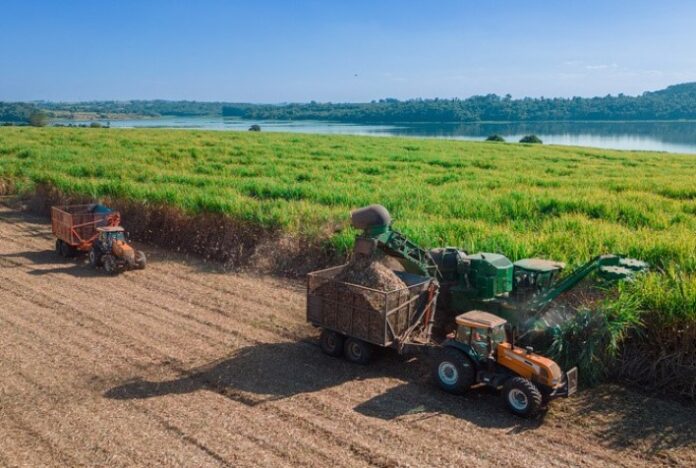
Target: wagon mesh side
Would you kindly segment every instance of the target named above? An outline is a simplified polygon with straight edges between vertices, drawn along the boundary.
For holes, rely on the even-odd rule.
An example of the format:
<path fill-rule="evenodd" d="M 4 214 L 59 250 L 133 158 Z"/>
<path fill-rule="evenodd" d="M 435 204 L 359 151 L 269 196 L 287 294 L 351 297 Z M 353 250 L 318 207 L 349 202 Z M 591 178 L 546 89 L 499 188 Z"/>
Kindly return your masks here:
<path fill-rule="evenodd" d="M 334 278 L 346 265 L 308 274 L 307 305 L 307 320 L 316 325 L 381 346 L 389 346 L 416 324 L 427 302 L 428 288 L 431 282 L 429 278 L 395 271 L 407 284 L 405 288 L 386 292 L 335 280 Z"/>

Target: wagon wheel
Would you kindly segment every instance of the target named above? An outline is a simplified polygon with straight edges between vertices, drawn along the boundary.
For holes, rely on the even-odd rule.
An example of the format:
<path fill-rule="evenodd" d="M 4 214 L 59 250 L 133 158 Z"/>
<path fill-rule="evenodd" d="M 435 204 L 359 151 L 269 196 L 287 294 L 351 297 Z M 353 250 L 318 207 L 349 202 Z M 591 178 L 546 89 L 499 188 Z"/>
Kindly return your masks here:
<path fill-rule="evenodd" d="M 74 256 L 75 252 L 75 249 L 67 243 L 63 241 L 61 241 L 60 248 L 60 255 L 66 258 Z"/>

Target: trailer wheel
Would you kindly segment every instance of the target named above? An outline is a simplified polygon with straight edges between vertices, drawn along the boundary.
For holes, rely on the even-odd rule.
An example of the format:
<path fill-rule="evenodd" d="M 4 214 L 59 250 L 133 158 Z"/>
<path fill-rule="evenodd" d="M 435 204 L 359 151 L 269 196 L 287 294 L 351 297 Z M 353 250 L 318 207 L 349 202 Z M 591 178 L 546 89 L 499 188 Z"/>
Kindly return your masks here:
<path fill-rule="evenodd" d="M 542 406 L 542 396 L 538 388 L 530 381 L 522 377 L 515 377 L 510 379 L 504 384 L 502 396 L 507 407 L 514 414 L 523 417 L 531 417 L 537 414 Z"/>
<path fill-rule="evenodd" d="M 361 340 L 352 337 L 347 339 L 344 344 L 344 355 L 348 361 L 358 364 L 367 364 L 371 359 L 373 352 L 372 345 Z"/>
<path fill-rule="evenodd" d="M 73 257 L 75 254 L 75 249 L 67 243 L 63 241 L 60 241 L 60 255 L 66 258 Z"/>
<path fill-rule="evenodd" d="M 331 330 L 323 329 L 320 336 L 320 346 L 323 352 L 329 356 L 338 357 L 343 353 L 344 348 L 345 336 L 341 335 L 341 334 Z"/>
<path fill-rule="evenodd" d="M 55 250 L 57 254 L 62 256 L 62 247 L 63 241 L 60 239 L 56 239 L 55 246 Z"/>
<path fill-rule="evenodd" d="M 102 260 L 104 268 L 104 269 L 107 273 L 112 275 L 116 274 L 117 270 L 116 261 L 113 255 L 109 254 L 107 254 L 102 256 Z"/>
<path fill-rule="evenodd" d="M 94 248 L 90 250 L 89 255 L 89 261 L 92 266 L 96 268 L 100 266 L 102 266 L 102 262 L 101 253 L 96 251 Z"/>
<path fill-rule="evenodd" d="M 433 369 L 433 375 L 440 388 L 450 393 L 459 395 L 463 394 L 474 384 L 476 372 L 473 364 L 470 358 L 460 351 L 452 348 L 445 348 L 442 352 Z"/>

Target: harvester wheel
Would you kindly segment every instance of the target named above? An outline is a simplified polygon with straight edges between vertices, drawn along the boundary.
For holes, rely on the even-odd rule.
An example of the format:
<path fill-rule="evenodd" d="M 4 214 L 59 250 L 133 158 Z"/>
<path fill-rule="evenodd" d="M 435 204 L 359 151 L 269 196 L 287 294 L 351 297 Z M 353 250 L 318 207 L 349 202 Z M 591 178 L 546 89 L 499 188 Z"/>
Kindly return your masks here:
<path fill-rule="evenodd" d="M 347 360 L 354 363 L 363 365 L 370 362 L 373 352 L 372 345 L 361 340 L 352 337 L 345 340 L 343 351 Z"/>
<path fill-rule="evenodd" d="M 89 253 L 89 261 L 92 266 L 96 268 L 102 265 L 102 262 L 101 253 L 97 252 L 95 249 L 91 249 Z"/>
<path fill-rule="evenodd" d="M 502 396 L 509 410 L 514 414 L 523 417 L 532 417 L 538 413 L 542 405 L 542 395 L 536 386 L 529 380 L 522 377 L 515 377 L 510 379 L 504 384 Z"/>
<path fill-rule="evenodd" d="M 460 351 L 452 348 L 445 348 L 435 363 L 433 371 L 434 377 L 440 388 L 452 394 L 463 394 L 475 383 L 476 373 L 474 366 L 470 358 Z"/>
<path fill-rule="evenodd" d="M 135 254 L 135 265 L 137 269 L 145 269 L 147 261 L 146 258 L 145 253 L 142 251 L 138 250 Z"/>
<path fill-rule="evenodd" d="M 104 269 L 107 273 L 112 275 L 116 273 L 117 271 L 116 261 L 113 255 L 109 254 L 105 254 L 107 255 L 103 255 L 102 260 L 104 268 Z"/>

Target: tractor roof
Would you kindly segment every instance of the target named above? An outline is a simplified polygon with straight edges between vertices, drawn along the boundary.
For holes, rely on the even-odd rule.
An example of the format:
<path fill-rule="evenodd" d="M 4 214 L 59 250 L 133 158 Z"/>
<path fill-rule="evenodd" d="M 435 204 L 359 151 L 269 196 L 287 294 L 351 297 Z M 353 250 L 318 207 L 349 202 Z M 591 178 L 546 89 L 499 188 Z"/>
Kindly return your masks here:
<path fill-rule="evenodd" d="M 565 263 L 556 261 L 534 258 L 524 259 L 518 261 L 514 263 L 515 266 L 526 270 L 534 271 L 545 272 L 562 269 L 565 267 Z"/>
<path fill-rule="evenodd" d="M 456 317 L 456 323 L 459 325 L 478 328 L 493 328 L 505 324 L 506 320 L 493 314 L 478 310 L 473 310 L 468 312 L 461 314 Z"/>
<path fill-rule="evenodd" d="M 102 232 L 124 232 L 124 228 L 121 226 L 107 226 L 105 227 L 99 227 L 98 226 L 97 231 Z"/>

